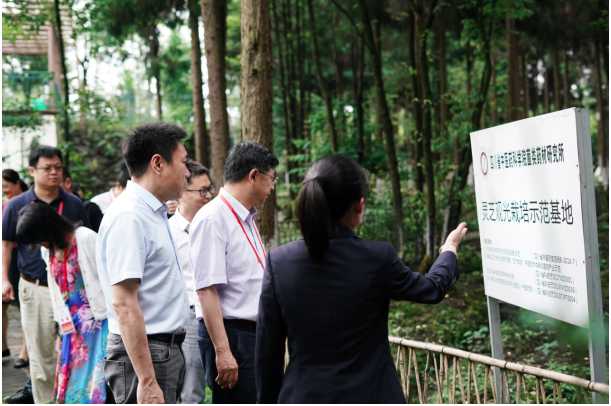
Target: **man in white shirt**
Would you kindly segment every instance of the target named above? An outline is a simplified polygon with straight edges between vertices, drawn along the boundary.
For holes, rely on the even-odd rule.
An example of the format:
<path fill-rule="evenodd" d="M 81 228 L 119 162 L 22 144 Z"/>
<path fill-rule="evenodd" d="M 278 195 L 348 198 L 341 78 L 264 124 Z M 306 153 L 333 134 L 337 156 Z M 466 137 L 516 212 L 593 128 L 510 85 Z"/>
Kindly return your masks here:
<path fill-rule="evenodd" d="M 132 178 L 125 190 L 110 206 L 100 225 L 96 253 L 99 275 L 108 309 L 109 332 L 105 368 L 105 375 L 116 403 L 176 403 L 180 395 L 185 366 L 181 345 L 185 335 L 184 326 L 188 305 L 182 273 L 168 223 L 165 201 L 179 198 L 186 186 L 186 179 L 190 174 L 186 166 L 187 153 L 181 141 L 186 135 L 183 129 L 173 125 L 158 123 L 141 126 L 135 129 L 124 144 L 123 155 Z"/>
<path fill-rule="evenodd" d="M 256 206 L 261 206 L 273 190 L 276 180 L 275 167 L 279 164 L 277 159 L 267 148 L 255 143 L 247 142 L 236 145 L 230 153 L 225 163 L 224 172 L 225 183 L 218 196 L 197 212 L 190 226 L 190 251 L 191 265 L 195 275 L 195 286 L 203 312 L 203 321 L 200 325 L 200 342 L 208 383 L 212 387 L 213 403 L 256 403 L 256 390 L 254 376 L 254 362 L 256 323 L 266 252 L 255 222 Z"/>
<path fill-rule="evenodd" d="M 205 379 L 204 368 L 198 342 L 198 322 L 202 317 L 202 311 L 196 295 L 193 270 L 190 265 L 189 252 L 189 227 L 192 220 L 199 209 L 210 201 L 215 196 L 215 189 L 211 182 L 208 169 L 196 161 L 191 161 L 186 165 L 191 175 L 187 179 L 187 187 L 178 201 L 178 206 L 176 212 L 169 220 L 170 229 L 174 240 L 186 288 L 190 310 L 185 326 L 186 336 L 182 345 L 186 366 L 184 381 L 181 396 L 181 402 L 188 404 L 200 404 L 205 398 Z"/>

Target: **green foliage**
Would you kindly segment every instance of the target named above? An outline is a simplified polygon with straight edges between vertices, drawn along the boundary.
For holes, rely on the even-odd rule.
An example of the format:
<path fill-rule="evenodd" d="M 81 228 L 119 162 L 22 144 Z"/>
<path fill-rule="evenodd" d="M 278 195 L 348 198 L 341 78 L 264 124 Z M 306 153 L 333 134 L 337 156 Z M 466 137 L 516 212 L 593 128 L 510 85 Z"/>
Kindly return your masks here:
<path fill-rule="evenodd" d="M 175 123 L 181 126 L 190 134 L 193 128 L 193 118 L 192 93 L 190 71 L 191 73 L 190 44 L 185 43 L 176 32 L 173 32 L 170 37 L 168 46 L 162 51 L 160 58 L 162 77 L 172 78 L 172 80 L 167 80 L 162 82 L 162 93 L 164 97 L 164 114 L 167 121 Z"/>
<path fill-rule="evenodd" d="M 51 19 L 52 13 L 52 2 L 40 2 L 38 12 L 31 12 L 31 1 L 27 0 L 12 0 L 10 8 L 3 9 L 2 18 L 2 34 L 3 40 L 13 42 L 18 38 L 26 39 L 31 38 L 36 35 L 41 27 Z"/>

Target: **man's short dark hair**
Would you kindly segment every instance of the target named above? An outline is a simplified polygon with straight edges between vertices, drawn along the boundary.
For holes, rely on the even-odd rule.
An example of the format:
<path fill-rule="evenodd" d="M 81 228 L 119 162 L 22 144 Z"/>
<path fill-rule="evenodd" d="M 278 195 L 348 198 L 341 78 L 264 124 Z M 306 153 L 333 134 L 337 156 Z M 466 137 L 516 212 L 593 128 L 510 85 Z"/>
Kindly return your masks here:
<path fill-rule="evenodd" d="M 209 170 L 205 166 L 198 162 L 193 160 L 189 160 L 187 163 L 187 169 L 189 170 L 190 174 L 190 175 L 187 179 L 188 184 L 191 184 L 193 178 L 199 176 L 206 175 L 210 178 Z"/>
<path fill-rule="evenodd" d="M 150 161 L 154 154 L 158 154 L 164 158 L 167 162 L 171 162 L 172 154 L 180 142 L 186 135 L 185 131 L 181 128 L 175 125 L 164 123 L 155 123 L 140 126 L 134 129 L 126 141 L 123 148 L 123 156 L 131 175 L 137 177 L 142 176 L 147 170 Z"/>
<path fill-rule="evenodd" d="M 262 145 L 252 142 L 243 142 L 234 146 L 230 152 L 224 166 L 224 177 L 226 182 L 238 182 L 245 178 L 252 169 L 257 169 L 264 173 L 276 167 L 279 162 L 275 155 Z"/>
<path fill-rule="evenodd" d="M 63 161 L 62 153 L 58 148 L 44 145 L 40 145 L 32 150 L 29 157 L 29 166 L 34 167 L 38 164 L 38 162 L 41 157 L 50 158 L 58 157 L 60 161 L 64 162 Z"/>

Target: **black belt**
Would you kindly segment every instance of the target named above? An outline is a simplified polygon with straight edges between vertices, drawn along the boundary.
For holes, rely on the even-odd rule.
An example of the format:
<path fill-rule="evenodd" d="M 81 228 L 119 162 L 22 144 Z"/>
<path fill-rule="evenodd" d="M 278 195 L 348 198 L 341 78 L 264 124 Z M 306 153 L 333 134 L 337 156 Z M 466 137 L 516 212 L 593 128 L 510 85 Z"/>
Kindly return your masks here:
<path fill-rule="evenodd" d="M 41 279 L 30 277 L 22 273 L 21 276 L 23 279 L 31 283 L 41 286 L 48 287 L 48 285 L 47 281 L 42 281 Z"/>
<path fill-rule="evenodd" d="M 180 346 L 185 338 L 186 334 L 184 330 L 182 330 L 172 333 L 165 333 L 151 334 L 147 335 L 148 339 L 162 342 L 170 345 L 174 343 Z"/>
<path fill-rule="evenodd" d="M 248 320 L 240 319 L 224 319 L 224 325 L 227 327 L 231 327 L 244 330 L 255 332 L 256 330 L 256 322 Z"/>

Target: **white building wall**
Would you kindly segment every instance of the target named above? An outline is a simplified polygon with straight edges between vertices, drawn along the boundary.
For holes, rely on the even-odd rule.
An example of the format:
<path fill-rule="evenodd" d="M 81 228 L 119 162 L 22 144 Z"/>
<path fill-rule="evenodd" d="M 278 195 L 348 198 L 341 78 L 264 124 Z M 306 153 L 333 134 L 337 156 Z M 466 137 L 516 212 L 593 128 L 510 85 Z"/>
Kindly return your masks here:
<path fill-rule="evenodd" d="M 2 127 L 2 169 L 10 168 L 18 171 L 28 166 L 28 159 L 30 151 L 30 147 L 33 140 L 37 139 L 39 144 L 53 146 L 57 146 L 56 120 L 54 115 L 42 115 L 42 125 L 32 129 L 25 128 L 7 127 Z"/>

